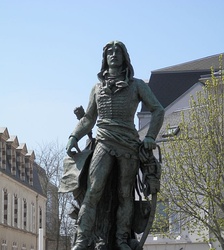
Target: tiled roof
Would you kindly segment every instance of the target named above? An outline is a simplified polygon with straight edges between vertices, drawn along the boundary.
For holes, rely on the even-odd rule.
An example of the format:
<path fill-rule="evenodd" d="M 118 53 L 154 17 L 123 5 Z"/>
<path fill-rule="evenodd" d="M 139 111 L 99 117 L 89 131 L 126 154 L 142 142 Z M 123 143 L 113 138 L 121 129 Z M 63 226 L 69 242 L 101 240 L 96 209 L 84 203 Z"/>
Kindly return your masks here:
<path fill-rule="evenodd" d="M 195 84 L 198 82 L 202 75 L 211 73 L 211 67 L 213 66 L 215 71 L 219 70 L 219 64 L 220 64 L 219 60 L 220 54 L 207 57 L 185 63 L 173 66 L 172 66 L 157 70 L 151 72 L 151 76 L 148 84 L 152 91 L 155 95 L 164 108 L 168 107 L 172 103 L 178 98 L 182 95 Z M 141 113 L 148 111 L 144 105 L 142 105 Z"/>
<path fill-rule="evenodd" d="M 196 71 L 206 71 L 211 69 L 211 67 L 218 69 L 219 67 L 219 56 L 224 53 L 219 53 L 221 54 L 218 54 L 210 56 L 195 60 L 183 63 L 177 65 L 171 66 L 156 70 L 152 71 L 152 73 L 159 73 L 164 72 L 162 73 L 169 72 L 173 72 Z"/>
<path fill-rule="evenodd" d="M 26 177 L 24 181 L 21 180 L 19 175 L 18 171 L 16 171 L 16 175 L 12 175 L 11 173 L 11 169 L 9 165 L 8 158 L 6 161 L 6 169 L 4 170 L 0 168 L 0 172 L 1 172 L 9 176 L 13 179 L 14 179 L 18 182 L 21 183 L 31 189 L 37 192 L 42 195 L 45 195 L 42 188 L 40 184 L 39 175 L 38 177 L 37 167 L 35 163 L 33 165 L 33 185 L 30 185 L 28 180 Z"/>
<path fill-rule="evenodd" d="M 202 72 L 182 72 L 178 73 L 174 73 L 156 74 L 152 74 L 150 78 L 149 84 L 148 84 L 152 91 L 155 95 L 163 107 L 166 108 L 195 84 L 198 82 Z M 145 107 L 142 111 L 146 111 Z M 211 71 L 207 71 L 208 74 Z"/>

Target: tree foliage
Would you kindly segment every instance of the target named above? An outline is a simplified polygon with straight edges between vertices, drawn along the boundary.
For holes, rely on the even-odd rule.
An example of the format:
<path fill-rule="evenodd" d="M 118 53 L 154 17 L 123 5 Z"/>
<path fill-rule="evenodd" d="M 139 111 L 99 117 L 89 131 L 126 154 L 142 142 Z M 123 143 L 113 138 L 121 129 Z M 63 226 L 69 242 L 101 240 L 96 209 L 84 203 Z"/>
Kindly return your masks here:
<path fill-rule="evenodd" d="M 164 199 L 169 199 L 169 208 L 168 210 L 169 216 L 176 215 L 176 223 L 181 223 L 181 227 L 186 228 L 191 232 L 197 233 L 202 238 L 209 243 L 213 241 L 218 241 L 224 250 L 224 239 L 223 235 L 224 225 L 224 78 L 221 66 L 218 74 L 211 71 L 211 77 L 206 81 L 202 91 L 198 92 L 196 97 L 192 97 L 190 101 L 190 110 L 182 113 L 181 122 L 179 125 L 180 131 L 178 135 L 170 137 L 163 145 L 164 164 L 163 175 L 163 190 L 162 195 Z"/>

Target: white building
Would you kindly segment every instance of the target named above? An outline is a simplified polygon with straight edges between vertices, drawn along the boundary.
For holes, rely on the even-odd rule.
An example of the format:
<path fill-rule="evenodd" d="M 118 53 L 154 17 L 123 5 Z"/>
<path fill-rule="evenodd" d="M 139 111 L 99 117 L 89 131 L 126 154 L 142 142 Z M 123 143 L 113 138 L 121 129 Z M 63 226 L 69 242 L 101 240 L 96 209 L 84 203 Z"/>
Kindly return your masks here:
<path fill-rule="evenodd" d="M 44 196 L 40 183 L 35 162 L 34 163 L 35 156 L 33 151 L 28 151 L 25 143 L 20 145 L 17 136 L 10 136 L 7 128 L 0 128 L 0 244 L 1 250 L 41 250 L 45 249 L 45 225 L 46 203 L 46 196 Z"/>
<path fill-rule="evenodd" d="M 157 142 L 159 145 L 161 141 L 164 141 L 164 133 L 167 133 L 167 126 L 169 125 L 172 132 L 177 129 L 180 122 L 181 116 L 180 118 L 181 111 L 187 111 L 189 108 L 190 97 L 193 96 L 202 89 L 203 81 L 199 80 L 202 75 L 211 74 L 211 66 L 215 71 L 219 71 L 219 58 L 220 54 L 211 56 L 193 61 L 169 67 L 157 70 L 151 72 L 151 76 L 148 84 L 158 99 L 165 109 L 165 116 L 164 123 L 157 138 Z M 179 227 L 175 232 L 172 232 L 174 237 L 172 239 L 164 237 L 159 234 L 148 236 L 144 249 L 157 250 L 203 250 L 210 249 L 211 245 L 205 243 L 195 234 L 191 234 L 187 231 Z M 143 139 L 147 131 L 150 120 L 150 114 L 143 105 L 141 110 L 138 114 L 139 122 L 139 131 L 140 139 Z M 216 245 L 216 249 L 220 248 Z"/>

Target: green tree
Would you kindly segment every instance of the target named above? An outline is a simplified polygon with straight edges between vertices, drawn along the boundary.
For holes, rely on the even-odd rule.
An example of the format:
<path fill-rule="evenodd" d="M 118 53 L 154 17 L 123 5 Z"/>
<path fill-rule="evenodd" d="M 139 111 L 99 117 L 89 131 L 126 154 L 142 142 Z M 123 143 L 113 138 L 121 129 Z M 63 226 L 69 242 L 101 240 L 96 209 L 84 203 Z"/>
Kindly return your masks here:
<path fill-rule="evenodd" d="M 172 136 L 167 139 L 163 146 L 163 154 L 164 158 L 163 165 L 162 197 L 169 200 L 169 206 L 167 212 L 169 216 L 175 218 L 172 222 L 177 223 L 183 228 L 187 228 L 191 232 L 196 233 L 210 244 L 214 241 L 218 241 L 222 249 L 224 250 L 224 154 L 224 78 L 221 66 L 218 74 L 213 72 L 206 82 L 202 91 L 198 92 L 196 97 L 191 98 L 189 112 L 182 112 L 181 122 L 179 125 L 180 131 L 177 136 Z"/>

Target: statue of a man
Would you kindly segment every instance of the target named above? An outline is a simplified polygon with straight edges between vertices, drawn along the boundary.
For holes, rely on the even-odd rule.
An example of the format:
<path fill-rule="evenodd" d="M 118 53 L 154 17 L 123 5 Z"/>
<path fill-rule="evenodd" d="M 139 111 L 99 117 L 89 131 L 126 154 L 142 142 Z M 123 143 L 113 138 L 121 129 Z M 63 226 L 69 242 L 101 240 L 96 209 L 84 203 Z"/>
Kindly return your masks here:
<path fill-rule="evenodd" d="M 139 136 L 134 124 L 134 118 L 138 105 L 141 100 L 148 109 L 152 113 L 150 125 L 146 136 L 143 142 L 146 149 L 151 150 L 156 147 L 155 140 L 163 122 L 164 110 L 146 83 L 142 80 L 134 78 L 134 71 L 125 45 L 119 41 L 112 41 L 103 48 L 103 57 L 101 70 L 98 75 L 99 81 L 93 88 L 91 92 L 88 107 L 84 116 L 80 121 L 70 136 L 67 146 L 67 152 L 70 156 L 72 148 L 78 148 L 78 142 L 84 135 L 88 134 L 96 123 L 97 127 L 96 144 L 89 168 L 87 191 L 78 216 L 78 225 L 76 242 L 72 250 L 83 250 L 88 248 L 91 238 L 96 216 L 97 206 L 101 198 L 113 168 L 116 165 L 118 169 L 117 174 L 117 185 L 118 207 L 116 213 L 116 248 L 122 250 L 131 250 L 128 242 L 131 232 L 131 227 L 133 216 L 133 191 L 135 179 L 139 166 L 139 147 L 140 143 Z"/>

